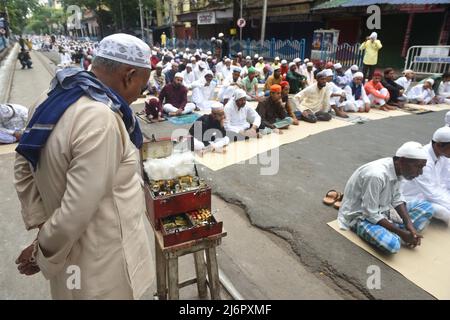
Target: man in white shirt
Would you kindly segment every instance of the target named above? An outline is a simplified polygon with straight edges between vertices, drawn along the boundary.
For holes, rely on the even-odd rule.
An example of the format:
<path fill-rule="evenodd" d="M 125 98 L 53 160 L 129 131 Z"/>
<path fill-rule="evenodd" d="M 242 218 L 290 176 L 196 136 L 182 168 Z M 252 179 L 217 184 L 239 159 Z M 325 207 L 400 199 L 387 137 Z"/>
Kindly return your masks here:
<path fill-rule="evenodd" d="M 325 69 L 324 72 L 327 79 L 327 85 L 330 89 L 330 106 L 335 112 L 337 117 L 338 116 L 344 118 L 348 118 L 348 116 L 343 110 L 343 105 L 345 101 L 346 95 L 344 91 L 336 85 L 337 84 L 333 82 L 333 71 L 330 69 Z"/>
<path fill-rule="evenodd" d="M 310 86 L 316 83 L 316 81 L 314 73 L 314 64 L 311 62 L 307 62 L 305 68 L 302 68 L 302 73 L 306 78 L 307 87 L 308 86 Z"/>
<path fill-rule="evenodd" d="M 360 167 L 352 174 L 345 187 L 343 200 L 338 215 L 338 222 L 341 229 L 350 229 L 365 241 L 386 253 L 397 253 L 400 249 L 402 242 L 414 247 L 420 245 L 422 236 L 417 233 L 423 230 L 428 224 L 434 213 L 432 205 L 428 201 L 406 203 L 399 190 L 399 179 L 412 180 L 420 175 L 427 162 L 428 155 L 425 149 L 419 142 L 408 142 L 399 147 L 394 158 L 384 158 L 366 164 Z M 390 213 L 393 208 L 403 221 L 398 220 L 397 215 Z"/>
<path fill-rule="evenodd" d="M 216 83 L 213 79 L 213 74 L 211 70 L 206 70 L 203 80 L 199 80 L 192 83 L 192 102 L 195 103 L 196 107 L 201 110 L 210 111 L 212 106 L 218 106 L 223 105 L 219 102 L 214 100 L 215 98 L 215 93 Z"/>
<path fill-rule="evenodd" d="M 349 83 L 348 78 L 345 74 L 342 66 L 340 63 L 337 63 L 333 65 L 333 67 L 335 71 L 335 75 L 333 81 L 339 88 L 344 89 L 347 84 Z"/>
<path fill-rule="evenodd" d="M 413 80 L 415 75 L 414 71 L 408 69 L 403 71 L 403 77 L 398 78 L 395 82 L 400 85 L 404 88 L 404 95 L 406 98 L 406 94 Z"/>
<path fill-rule="evenodd" d="M 195 80 L 195 76 L 193 71 L 192 68 L 192 63 L 191 65 L 190 63 L 186 65 L 186 69 L 183 71 L 181 73 L 183 77 L 183 85 L 189 89 L 191 89 L 192 84 Z"/>
<path fill-rule="evenodd" d="M 435 211 L 434 217 L 445 222 L 448 225 L 450 221 L 450 186 L 447 184 L 450 179 L 450 163 L 448 158 L 450 158 L 450 127 L 443 127 L 435 131 L 432 141 L 424 147 L 427 152 L 427 164 L 423 169 L 423 174 L 415 179 L 408 181 L 402 181 L 400 190 L 406 201 L 430 201 Z"/>
<path fill-rule="evenodd" d="M 442 80 L 440 84 L 439 84 L 437 96 L 438 102 L 441 103 L 450 104 L 450 73 L 448 72 L 447 72 L 442 75 Z"/>
<path fill-rule="evenodd" d="M 348 85 L 352 82 L 354 78 L 353 77 L 355 73 L 359 71 L 359 67 L 356 65 L 352 65 L 350 68 L 345 71 L 345 73 L 344 73 L 347 78 L 347 85 Z"/>
<path fill-rule="evenodd" d="M 199 61 L 197 64 L 197 68 L 195 69 L 194 70 L 195 80 L 198 81 L 198 80 L 202 81 L 208 70 L 207 67 L 207 63 L 203 61 Z"/>
<path fill-rule="evenodd" d="M 363 84 L 362 84 L 364 76 L 362 72 L 356 72 L 353 76 L 352 82 L 344 88 L 346 96 L 346 101 L 343 103 L 344 111 L 349 112 L 370 112 L 370 101 L 365 91 Z"/>
<path fill-rule="evenodd" d="M 225 119 L 224 126 L 227 131 L 227 135 L 231 137 L 231 139 L 235 141 L 243 137 L 260 137 L 258 132 L 261 125 L 261 117 L 256 111 L 247 104 L 246 96 L 247 96 L 246 92 L 241 89 L 237 89 L 234 94 L 234 98 L 229 100 L 224 109 L 225 113 Z"/>
<path fill-rule="evenodd" d="M 224 80 L 222 88 L 220 89 L 218 98 L 221 103 L 226 104 L 228 101 L 233 95 L 236 89 L 240 88 L 241 86 L 241 82 L 242 80 L 240 76 L 241 68 L 237 67 L 233 67 L 233 72 L 229 77 Z"/>
<path fill-rule="evenodd" d="M 302 120 L 310 123 L 314 123 L 318 121 L 331 121 L 331 115 L 329 114 L 330 106 L 330 96 L 331 88 L 327 84 L 327 80 L 325 70 L 317 74 L 317 83 L 309 86 L 295 95 L 295 99 L 297 99 L 299 105 L 299 109 L 302 113 L 301 121 Z"/>
<path fill-rule="evenodd" d="M 28 110 L 26 107 L 16 104 L 0 104 L 0 144 L 8 144 L 17 142 L 20 138 L 26 126 L 28 117 Z"/>
<path fill-rule="evenodd" d="M 408 92 L 407 97 L 409 102 L 417 104 L 424 105 L 430 104 L 437 101 L 436 97 L 435 99 L 435 94 L 432 88 L 434 81 L 433 79 L 429 78 L 430 79 L 426 79 L 424 83 L 420 85 L 420 83 L 415 86 Z"/>

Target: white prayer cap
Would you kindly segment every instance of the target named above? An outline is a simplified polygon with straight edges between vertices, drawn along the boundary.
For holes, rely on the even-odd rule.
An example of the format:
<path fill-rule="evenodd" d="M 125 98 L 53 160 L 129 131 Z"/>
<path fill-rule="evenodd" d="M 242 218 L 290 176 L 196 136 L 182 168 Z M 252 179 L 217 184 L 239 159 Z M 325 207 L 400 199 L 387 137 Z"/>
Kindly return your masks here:
<path fill-rule="evenodd" d="M 188 55 L 186 54 L 184 54 L 183 57 L 183 59 L 188 59 Z"/>
<path fill-rule="evenodd" d="M 358 78 L 362 78 L 362 79 L 364 78 L 364 74 L 361 72 L 357 72 L 353 74 L 353 79 Z"/>
<path fill-rule="evenodd" d="M 307 62 L 306 65 L 308 67 L 313 67 L 314 66 L 313 62 Z"/>
<path fill-rule="evenodd" d="M 287 60 L 283 59 L 281 62 L 282 65 L 283 63 L 283 65 L 288 63 Z"/>
<path fill-rule="evenodd" d="M 209 75 L 214 76 L 212 71 L 211 70 L 207 70 L 204 75 L 205 78 L 208 74 Z"/>
<path fill-rule="evenodd" d="M 190 63 L 189 62 L 186 66 L 186 69 L 188 67 L 193 68 L 192 64 Z"/>
<path fill-rule="evenodd" d="M 300 58 L 296 58 L 292 61 L 295 63 L 297 63 L 301 62 L 301 59 Z"/>
<path fill-rule="evenodd" d="M 190 52 L 190 49 L 188 48 L 185 49 L 186 52 Z"/>
<path fill-rule="evenodd" d="M 273 71 L 279 70 L 282 68 L 278 65 L 274 66 L 273 67 Z"/>
<path fill-rule="evenodd" d="M 232 68 L 232 72 L 239 72 L 240 73 L 242 71 L 241 68 L 237 67 L 233 67 L 235 68 Z"/>
<path fill-rule="evenodd" d="M 207 59 L 212 59 L 212 56 L 210 55 L 208 55 Z"/>
<path fill-rule="evenodd" d="M 190 59 L 192 61 L 196 61 L 196 59 L 193 55 Z"/>
<path fill-rule="evenodd" d="M 372 32 L 370 36 L 369 37 L 369 38 L 374 39 L 376 40 L 378 35 L 377 34 L 376 32 Z"/>
<path fill-rule="evenodd" d="M 447 126 L 437 129 L 433 135 L 433 141 L 439 143 L 446 143 L 450 142 L 450 127 Z"/>
<path fill-rule="evenodd" d="M 201 57 L 202 59 L 206 59 L 208 56 L 206 54 L 202 54 Z"/>
<path fill-rule="evenodd" d="M 260 60 L 264 60 L 264 57 L 261 56 L 257 59 Z"/>
<path fill-rule="evenodd" d="M 356 65 L 352 65 L 350 69 L 353 71 L 358 71 L 359 69 L 360 68 Z"/>
<path fill-rule="evenodd" d="M 425 149 L 420 143 L 411 141 L 405 143 L 397 150 L 395 155 L 398 157 L 401 157 L 410 159 L 427 160 L 427 153 Z"/>
<path fill-rule="evenodd" d="M 214 111 L 223 111 L 224 109 L 223 105 L 221 104 L 215 103 L 211 106 L 211 110 Z M 227 98 L 229 98 L 228 96 Z"/>
<path fill-rule="evenodd" d="M 177 53 L 177 50 L 175 49 L 172 50 L 173 53 Z"/>
<path fill-rule="evenodd" d="M 330 69 L 326 69 L 321 72 L 323 72 L 325 77 L 332 77 L 333 75 L 333 71 Z"/>
<path fill-rule="evenodd" d="M 234 92 L 234 99 L 237 100 L 241 99 L 242 98 L 246 97 L 246 92 L 244 90 L 240 89 L 236 89 Z"/>
<path fill-rule="evenodd" d="M 238 52 L 237 55 L 242 55 L 242 52 Z"/>
<path fill-rule="evenodd" d="M 333 66 L 335 70 L 343 68 L 341 67 L 343 66 L 339 63 L 334 64 Z"/>
<path fill-rule="evenodd" d="M 430 78 L 429 78 L 425 80 L 425 82 L 429 82 L 433 87 L 434 83 L 434 80 Z"/>
<path fill-rule="evenodd" d="M 223 37 L 225 35 L 223 33 L 219 33 L 218 37 Z"/>
<path fill-rule="evenodd" d="M 161 60 L 160 63 L 159 61 L 156 65 L 156 68 L 163 68 L 163 64 Z"/>
<path fill-rule="evenodd" d="M 308 63 L 310 60 L 307 58 L 305 58 L 304 61 L 304 63 Z"/>
<path fill-rule="evenodd" d="M 207 51 L 207 55 L 212 55 L 212 52 L 211 51 Z"/>
<path fill-rule="evenodd" d="M 225 63 L 230 62 L 231 62 L 231 59 L 227 58 L 225 59 Z"/>
<path fill-rule="evenodd" d="M 183 78 L 183 77 L 182 73 L 178 72 L 177 72 L 174 77 L 175 78 Z"/>
<path fill-rule="evenodd" d="M 410 69 L 407 69 L 403 71 L 403 74 L 412 73 L 414 73 L 414 71 Z"/>
<path fill-rule="evenodd" d="M 322 71 L 317 73 L 316 76 L 317 78 L 328 77 L 328 75 L 326 74 L 328 74 L 327 70 L 328 70 L 332 71 L 329 69 L 324 69 L 326 70 L 322 70 Z"/>
<path fill-rule="evenodd" d="M 152 53 L 153 56 L 157 55 L 157 52 L 153 50 Z"/>
<path fill-rule="evenodd" d="M 207 68 L 206 62 L 202 61 L 201 60 L 198 64 L 199 67 L 205 69 Z"/>
<path fill-rule="evenodd" d="M 151 69 L 150 59 L 151 55 L 151 51 L 149 46 L 139 38 L 126 34 L 118 33 L 106 37 L 100 42 L 97 54 L 96 56 L 126 64 L 144 68 Z"/>
<path fill-rule="evenodd" d="M 201 48 L 199 50 L 198 48 L 198 52 L 202 53 L 203 51 Z"/>
<path fill-rule="evenodd" d="M 445 122 L 447 126 L 450 126 L 450 111 L 448 111 L 445 116 Z"/>
<path fill-rule="evenodd" d="M 247 60 L 251 60 L 251 57 L 250 56 L 246 56 L 245 60 L 246 59 Z"/>
<path fill-rule="evenodd" d="M 256 53 L 254 56 L 254 59 L 258 59 L 259 57 L 258 53 L 257 55 Z"/>
<path fill-rule="evenodd" d="M 289 68 L 293 67 L 291 66 L 296 66 L 296 63 L 295 62 L 291 62 L 290 64 L 289 62 Z"/>

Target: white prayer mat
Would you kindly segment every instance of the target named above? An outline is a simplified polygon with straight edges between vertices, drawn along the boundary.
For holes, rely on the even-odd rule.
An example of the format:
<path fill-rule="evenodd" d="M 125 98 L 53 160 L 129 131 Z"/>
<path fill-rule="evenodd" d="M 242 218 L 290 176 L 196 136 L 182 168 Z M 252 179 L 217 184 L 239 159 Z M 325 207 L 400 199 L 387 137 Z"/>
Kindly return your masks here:
<path fill-rule="evenodd" d="M 370 112 L 366 113 L 361 113 L 361 116 L 367 118 L 371 120 L 376 120 L 394 117 L 410 115 L 412 114 L 410 113 L 399 110 L 397 110 L 383 111 L 375 108 L 371 108 Z"/>
<path fill-rule="evenodd" d="M 233 164 L 242 163 L 263 153 L 268 157 L 267 152 L 271 149 L 271 157 L 273 157 L 273 152 L 278 152 L 273 150 L 285 144 L 291 143 L 307 137 L 311 135 L 338 128 L 353 125 L 351 123 L 333 119 L 328 122 L 319 122 L 312 124 L 301 121 L 298 126 L 291 125 L 288 130 L 284 130 L 282 135 L 273 133 L 268 135 L 264 135 L 261 139 L 252 138 L 246 141 L 231 142 L 226 148 L 226 153 L 207 153 L 201 157 L 196 155 L 196 161 L 214 171 L 222 169 Z M 259 164 L 264 161 L 258 161 Z"/>
<path fill-rule="evenodd" d="M 16 143 L 12 144 L 8 144 L 0 145 L 0 155 L 8 154 L 13 153 L 15 152 L 15 148 L 16 148 L 18 144 Z"/>
<path fill-rule="evenodd" d="M 423 105 L 407 103 L 405 106 L 410 108 L 427 110 L 431 111 L 435 111 L 450 110 L 450 104 L 441 104 L 427 105 Z"/>
<path fill-rule="evenodd" d="M 375 249 L 356 235 L 353 231 L 349 231 L 340 230 L 336 219 L 327 225 L 352 242 L 401 274 L 409 280 L 438 299 L 450 299 L 450 274 L 449 270 L 450 262 L 450 229 L 442 223 L 434 221 L 422 232 L 424 237 L 420 246 L 413 249 L 403 246 L 399 252 L 393 255 L 385 254 Z M 381 285 L 390 285 L 382 280 Z"/>

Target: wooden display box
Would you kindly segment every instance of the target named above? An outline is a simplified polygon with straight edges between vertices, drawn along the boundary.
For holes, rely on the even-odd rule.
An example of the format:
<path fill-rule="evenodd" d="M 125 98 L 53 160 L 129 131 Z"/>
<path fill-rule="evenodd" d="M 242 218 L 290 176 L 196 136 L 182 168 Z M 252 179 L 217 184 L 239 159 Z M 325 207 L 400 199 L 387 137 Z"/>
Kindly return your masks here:
<path fill-rule="evenodd" d="M 207 185 L 200 189 L 162 196 L 155 196 L 151 189 L 148 178 L 143 171 L 145 184 L 144 188 L 147 213 L 147 217 L 154 228 L 161 231 L 163 235 L 164 245 L 169 246 L 188 241 L 198 239 L 222 232 L 223 223 L 217 221 L 213 218 L 216 223 L 210 225 L 193 227 L 173 234 L 167 234 L 162 226 L 162 219 L 168 217 L 202 209 L 207 209 L 211 212 L 211 187 Z M 141 156 L 143 161 L 150 158 L 163 158 L 168 156 L 172 153 L 173 147 L 173 142 L 169 139 L 162 139 L 155 141 L 145 141 L 141 152 Z"/>

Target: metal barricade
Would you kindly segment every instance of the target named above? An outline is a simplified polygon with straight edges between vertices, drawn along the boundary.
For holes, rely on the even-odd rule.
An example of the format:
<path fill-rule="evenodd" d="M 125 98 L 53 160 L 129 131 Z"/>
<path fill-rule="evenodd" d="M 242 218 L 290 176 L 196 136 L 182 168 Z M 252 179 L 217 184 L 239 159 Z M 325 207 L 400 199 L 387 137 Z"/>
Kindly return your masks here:
<path fill-rule="evenodd" d="M 449 71 L 450 65 L 450 46 L 413 46 L 408 49 L 407 55 L 405 61 L 405 70 L 409 69 L 413 70 L 416 74 L 423 75 L 441 74 Z"/>

